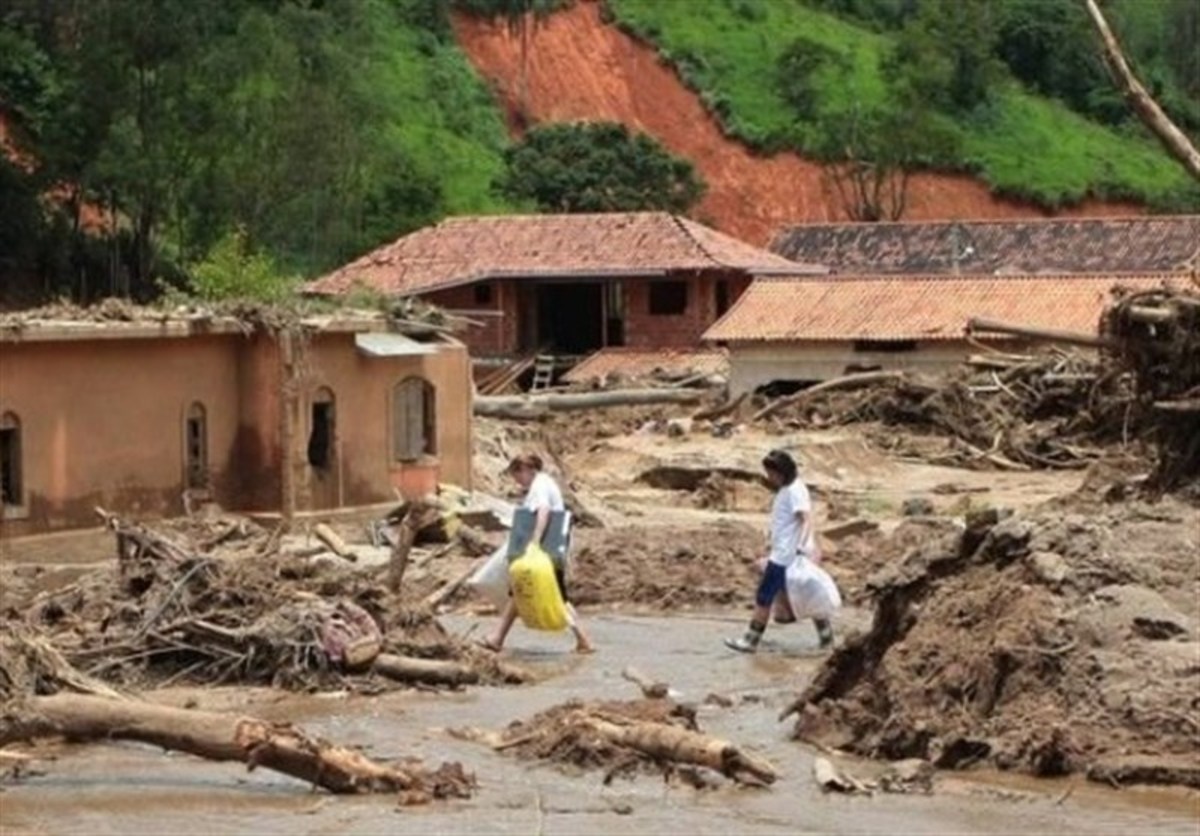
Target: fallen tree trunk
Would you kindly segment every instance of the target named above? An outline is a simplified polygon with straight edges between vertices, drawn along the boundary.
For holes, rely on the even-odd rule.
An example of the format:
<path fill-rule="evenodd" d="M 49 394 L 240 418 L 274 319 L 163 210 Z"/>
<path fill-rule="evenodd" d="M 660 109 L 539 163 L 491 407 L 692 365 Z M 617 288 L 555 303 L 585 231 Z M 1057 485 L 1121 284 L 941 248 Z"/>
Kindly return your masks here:
<path fill-rule="evenodd" d="M 967 329 L 968 333 L 985 332 L 997 333 L 1088 347 L 1104 347 L 1113 345 L 1113 341 L 1107 338 L 1083 333 L 1018 325 L 984 318 L 972 318 L 968 320 Z"/>
<path fill-rule="evenodd" d="M 693 421 L 708 420 L 713 420 L 724 417 L 735 412 L 748 397 L 748 393 L 743 392 L 735 398 L 725 403 L 715 407 L 698 411 L 691 416 Z"/>
<path fill-rule="evenodd" d="M 646 389 L 642 390 L 615 390 L 602 392 L 553 394 L 540 395 L 479 397 L 474 400 L 474 413 L 481 416 L 506 417 L 513 415 L 527 415 L 530 410 L 570 411 L 619 406 L 664 404 L 669 403 L 695 403 L 704 397 L 704 391 L 692 389 Z"/>
<path fill-rule="evenodd" d="M 768 417 L 784 407 L 801 402 L 811 396 L 827 391 L 859 388 L 893 380 L 901 380 L 905 373 L 896 371 L 878 371 L 852 374 L 826 381 L 772 402 L 760 410 L 751 419 L 757 421 Z"/>
<path fill-rule="evenodd" d="M 373 761 L 356 751 L 321 741 L 288 724 L 274 724 L 261 720 L 228 714 L 172 708 L 134 700 L 118 701 L 101 697 L 63 694 L 31 697 L 21 705 L 28 711 L 11 712 L 0 719 L 0 744 L 56 735 L 78 742 L 117 740 L 137 741 L 218 761 L 240 761 L 252 769 L 261 766 L 302 780 L 335 793 L 354 793 L 429 790 L 433 796 L 439 794 L 424 771 L 398 768 Z M 453 794 L 468 795 L 471 781 L 459 768 Z M 439 781 L 448 778 L 445 767 L 439 771 Z"/>
<path fill-rule="evenodd" d="M 480 678 L 479 672 L 472 666 L 459 662 L 416 658 L 386 653 L 382 653 L 375 658 L 373 666 L 374 671 L 389 678 L 403 682 L 419 682 L 428 684 L 449 685 L 476 684 Z"/>
<path fill-rule="evenodd" d="M 700 765 L 716 770 L 729 777 L 744 782 L 771 784 L 778 778 L 772 765 L 762 760 L 746 754 L 729 742 L 678 727 L 650 722 L 636 722 L 626 725 L 619 725 L 594 717 L 588 717 L 586 721 L 589 728 L 614 744 L 638 750 L 656 759 Z"/>

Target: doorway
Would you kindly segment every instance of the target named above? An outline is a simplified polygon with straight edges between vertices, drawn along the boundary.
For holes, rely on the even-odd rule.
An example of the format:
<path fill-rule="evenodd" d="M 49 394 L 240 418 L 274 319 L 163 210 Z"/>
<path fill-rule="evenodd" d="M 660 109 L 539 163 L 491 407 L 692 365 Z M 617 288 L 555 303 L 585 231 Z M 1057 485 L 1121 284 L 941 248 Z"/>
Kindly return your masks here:
<path fill-rule="evenodd" d="M 535 288 L 536 298 L 537 348 L 557 355 L 586 355 L 604 346 L 603 284 L 598 282 L 574 283 L 540 284 Z"/>

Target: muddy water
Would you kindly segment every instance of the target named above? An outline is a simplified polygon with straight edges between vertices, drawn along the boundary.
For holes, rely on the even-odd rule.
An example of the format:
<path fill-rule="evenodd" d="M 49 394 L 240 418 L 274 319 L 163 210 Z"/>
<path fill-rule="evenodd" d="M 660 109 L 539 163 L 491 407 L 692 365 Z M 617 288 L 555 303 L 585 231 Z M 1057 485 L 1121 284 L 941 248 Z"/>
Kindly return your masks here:
<path fill-rule="evenodd" d="M 820 663 L 810 625 L 769 631 L 772 644 L 757 657 L 745 658 L 724 650 L 719 640 L 741 628 L 741 619 L 731 616 L 653 617 L 609 614 L 588 619 L 601 652 L 586 659 L 569 655 L 567 638 L 514 631 L 511 657 L 547 675 L 540 684 L 518 689 L 475 689 L 455 694 L 404 693 L 375 698 L 283 695 L 261 690 L 171 691 L 157 698 L 177 705 L 192 700 L 201 708 L 247 710 L 274 719 L 295 720 L 325 737 L 363 746 L 378 759 L 416 755 L 427 760 L 460 760 L 476 773 L 480 787 L 475 799 L 398 810 L 387 796 L 340 798 L 317 793 L 289 778 L 132 745 L 68 747 L 37 776 L 0 792 L 0 831 L 11 833 L 97 834 L 112 833 L 411 833 L 584 834 L 607 833 L 788 834 L 812 832 L 997 833 L 1195 833 L 1200 814 L 1196 793 L 1158 791 L 1116 792 L 1084 784 L 1048 784 L 1002 776 L 942 776 L 934 796 L 822 796 L 811 779 L 813 751 L 788 739 L 789 725 L 776 722 L 778 712 Z M 756 750 L 776 763 L 783 777 L 772 789 L 757 790 L 728 786 L 707 792 L 679 787 L 646 776 L 602 786 L 600 773 L 566 772 L 553 765 L 527 763 L 445 735 L 443 729 L 470 725 L 496 728 L 570 698 L 624 698 L 636 695 L 619 674 L 629 664 L 672 684 L 680 699 L 700 702 L 713 691 L 734 698 L 733 708 L 700 707 L 701 727 Z M 486 628 L 473 618 L 449 619 L 451 628 L 465 632 Z M 846 763 L 845 767 L 868 776 L 874 764 Z"/>

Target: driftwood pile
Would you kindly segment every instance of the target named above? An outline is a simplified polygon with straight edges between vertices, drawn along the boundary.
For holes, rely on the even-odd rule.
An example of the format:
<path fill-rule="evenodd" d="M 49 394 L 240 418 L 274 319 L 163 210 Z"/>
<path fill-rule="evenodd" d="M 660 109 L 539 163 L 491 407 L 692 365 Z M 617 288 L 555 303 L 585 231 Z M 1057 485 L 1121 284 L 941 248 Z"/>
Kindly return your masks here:
<path fill-rule="evenodd" d="M 153 527 L 131 524 L 106 514 L 117 541 L 117 563 L 85 576 L 71 586 L 38 596 L 19 618 L 43 634 L 68 661 L 86 674 L 119 685 L 142 687 L 172 684 L 268 684 L 295 689 L 352 688 L 379 690 L 389 682 L 449 686 L 485 681 L 520 681 L 525 675 L 447 634 L 425 606 L 387 592 L 377 571 L 323 564 L 280 550 L 278 535 L 239 518 L 195 519 Z"/>
<path fill-rule="evenodd" d="M 876 374 L 859 389 L 805 390 L 790 398 L 787 411 L 773 410 L 786 423 L 813 425 L 878 422 L 886 427 L 913 430 L 950 439 L 949 448 L 922 456 L 938 464 L 1015 470 L 1083 468 L 1104 455 L 1103 443 L 1132 439 L 1127 421 L 1133 393 L 1128 377 L 1104 368 L 1099 361 L 1079 353 L 1055 349 L 1040 355 L 1021 355 L 992 352 L 971 357 L 960 370 L 939 381 L 896 373 Z"/>
<path fill-rule="evenodd" d="M 1138 420 L 1155 442 L 1160 454 L 1153 481 L 1159 488 L 1170 489 L 1200 482 L 1200 291 L 1174 292 L 1163 289 L 1134 294 L 1120 300 L 1108 310 L 1101 324 L 1101 333 L 1108 338 L 1110 355 L 1124 368 L 1132 372 L 1136 385 Z"/>

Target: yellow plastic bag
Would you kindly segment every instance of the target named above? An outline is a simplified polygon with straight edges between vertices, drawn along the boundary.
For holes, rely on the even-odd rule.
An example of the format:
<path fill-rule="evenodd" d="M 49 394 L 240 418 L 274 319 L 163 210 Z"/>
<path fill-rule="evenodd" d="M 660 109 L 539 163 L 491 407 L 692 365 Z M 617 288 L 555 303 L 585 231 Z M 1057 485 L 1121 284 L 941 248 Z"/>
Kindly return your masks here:
<path fill-rule="evenodd" d="M 520 617 L 525 625 L 531 629 L 547 631 L 561 631 L 568 626 L 568 614 L 555 577 L 554 566 L 550 556 L 537 544 L 533 544 L 519 557 L 509 565 L 509 577 L 513 601 Z"/>

